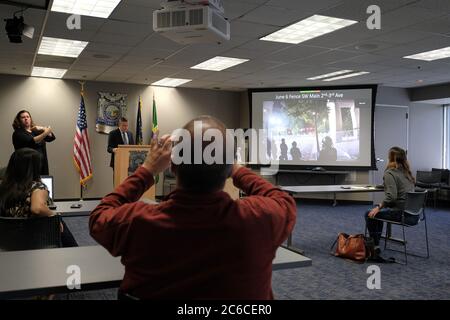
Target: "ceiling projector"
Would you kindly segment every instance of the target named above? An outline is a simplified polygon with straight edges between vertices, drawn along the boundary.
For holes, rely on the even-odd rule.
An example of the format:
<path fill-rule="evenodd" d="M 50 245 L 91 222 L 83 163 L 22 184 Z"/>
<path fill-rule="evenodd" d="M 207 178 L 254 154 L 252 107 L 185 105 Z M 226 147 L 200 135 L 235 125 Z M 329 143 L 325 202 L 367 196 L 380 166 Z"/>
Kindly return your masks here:
<path fill-rule="evenodd" d="M 181 44 L 204 43 L 220 43 L 226 40 L 230 40 L 230 24 L 224 16 L 223 0 L 190 0 L 189 3 L 182 1 L 166 1 L 161 4 L 162 8 L 153 12 L 153 30 L 170 39 Z"/>

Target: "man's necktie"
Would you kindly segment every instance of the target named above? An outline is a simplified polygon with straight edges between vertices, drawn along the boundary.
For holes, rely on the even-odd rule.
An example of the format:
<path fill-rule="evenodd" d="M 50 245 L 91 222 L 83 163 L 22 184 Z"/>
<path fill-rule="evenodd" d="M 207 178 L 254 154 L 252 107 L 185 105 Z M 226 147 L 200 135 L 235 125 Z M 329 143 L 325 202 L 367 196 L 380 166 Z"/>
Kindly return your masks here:
<path fill-rule="evenodd" d="M 122 132 L 122 136 L 124 144 L 127 145 L 129 144 L 128 137 L 126 133 L 127 132 Z"/>

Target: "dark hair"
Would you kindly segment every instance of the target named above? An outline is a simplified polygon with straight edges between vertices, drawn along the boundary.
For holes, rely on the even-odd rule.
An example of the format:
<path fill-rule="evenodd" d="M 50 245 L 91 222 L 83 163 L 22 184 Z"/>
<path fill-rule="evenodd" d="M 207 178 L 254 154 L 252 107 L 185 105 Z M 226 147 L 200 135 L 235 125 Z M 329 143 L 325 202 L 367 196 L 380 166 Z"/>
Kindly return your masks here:
<path fill-rule="evenodd" d="M 41 154 L 36 150 L 29 148 L 22 148 L 15 151 L 11 156 L 4 176 L 0 186 L 0 212 L 3 212 L 12 207 L 25 200 L 27 194 L 31 187 L 33 181 L 40 181 Z"/>
<path fill-rule="evenodd" d="M 128 119 L 124 117 L 121 117 L 120 120 L 120 122 L 128 122 Z"/>
<path fill-rule="evenodd" d="M 224 141 L 223 163 L 206 164 L 202 158 L 202 164 L 194 164 L 194 152 L 191 152 L 191 163 L 189 164 L 184 163 L 177 165 L 173 164 L 178 183 L 182 188 L 192 192 L 203 193 L 212 192 L 220 190 L 224 187 L 226 179 L 231 175 L 233 164 L 227 164 L 226 161 L 227 139 L 225 138 Z M 191 150 L 194 151 L 194 121 L 202 121 L 202 133 L 207 130 L 203 124 L 207 122 L 208 128 L 221 130 L 224 138 L 226 135 L 226 126 L 219 120 L 209 116 L 201 116 L 192 120 L 183 127 L 191 132 Z M 213 142 L 204 141 L 202 145 L 202 156 L 206 147 Z"/>
<path fill-rule="evenodd" d="M 22 125 L 20 118 L 23 113 L 28 113 L 30 117 L 31 121 L 31 127 L 34 127 L 35 125 L 31 116 L 30 112 L 26 110 L 20 110 L 15 117 L 12 125 L 15 131 L 17 129 L 23 128 Z"/>
<path fill-rule="evenodd" d="M 415 180 L 410 170 L 410 166 L 408 161 L 407 159 L 407 155 L 405 150 L 399 147 L 395 146 L 396 147 L 392 147 L 389 151 L 388 158 L 388 163 L 386 169 L 386 170 L 395 168 L 400 170 L 403 171 L 407 178 L 409 180 L 415 184 Z"/>
<path fill-rule="evenodd" d="M 323 145 L 331 148 L 332 146 L 333 148 L 333 141 L 331 137 L 329 136 L 325 136 L 322 140 Z"/>

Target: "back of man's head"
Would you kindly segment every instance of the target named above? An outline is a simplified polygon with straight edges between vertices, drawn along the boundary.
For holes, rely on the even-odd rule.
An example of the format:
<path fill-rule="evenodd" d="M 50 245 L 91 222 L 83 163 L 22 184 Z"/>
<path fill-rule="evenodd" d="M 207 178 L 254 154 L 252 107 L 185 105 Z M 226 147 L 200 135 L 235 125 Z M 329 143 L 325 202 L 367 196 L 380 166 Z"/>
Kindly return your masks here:
<path fill-rule="evenodd" d="M 185 161 L 180 164 L 176 164 L 172 163 L 172 168 L 177 178 L 178 187 L 190 192 L 203 193 L 214 192 L 223 189 L 226 180 L 231 174 L 233 163 L 227 163 L 227 141 L 230 142 L 227 138 L 225 125 L 219 120 L 213 117 L 207 116 L 201 116 L 188 122 L 183 128 L 189 132 L 191 141 L 190 155 L 183 158 L 191 161 Z M 212 164 L 210 160 L 205 159 L 209 154 L 216 160 Z M 209 142 L 204 136 L 206 131 L 208 135 L 213 136 Z M 197 138 L 197 145 L 193 142 Z M 210 149 L 215 141 L 214 148 Z M 223 148 L 220 154 L 219 148 Z M 221 139 L 216 135 L 221 135 Z M 188 151 L 183 149 L 183 152 Z"/>

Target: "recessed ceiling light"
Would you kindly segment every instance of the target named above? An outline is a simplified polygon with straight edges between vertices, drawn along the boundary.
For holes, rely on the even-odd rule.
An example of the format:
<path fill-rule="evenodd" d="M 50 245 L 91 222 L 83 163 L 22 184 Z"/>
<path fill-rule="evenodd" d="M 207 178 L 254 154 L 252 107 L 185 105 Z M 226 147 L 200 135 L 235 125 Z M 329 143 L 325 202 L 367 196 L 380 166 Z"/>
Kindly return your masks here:
<path fill-rule="evenodd" d="M 264 37 L 260 38 L 260 40 L 279 42 L 297 44 L 323 35 L 357 23 L 357 21 L 337 18 L 320 15 L 314 15 L 277 31 Z"/>
<path fill-rule="evenodd" d="M 407 56 L 404 56 L 403 58 L 420 60 L 427 61 L 433 61 L 435 60 L 442 59 L 450 57 L 450 46 L 448 47 L 447 47 L 430 51 L 428 51 L 416 54 Z"/>
<path fill-rule="evenodd" d="M 51 11 L 82 15 L 89 16 L 104 18 L 108 18 L 111 13 L 120 2 L 122 0 L 95 0 L 97 1 L 89 0 L 54 0 L 52 6 Z"/>
<path fill-rule="evenodd" d="M 235 58 L 229 57 L 217 56 L 213 58 L 205 61 L 190 68 L 193 69 L 197 69 L 215 71 L 221 71 L 228 68 L 232 67 L 245 62 L 249 61 L 249 59 L 245 59 Z"/>
<path fill-rule="evenodd" d="M 165 78 L 150 84 L 156 86 L 157 86 L 176 87 L 188 82 L 192 81 L 192 79 L 188 79 L 170 78 Z"/>
<path fill-rule="evenodd" d="M 362 72 L 356 72 L 339 76 L 331 78 L 325 79 L 322 81 L 333 81 L 342 79 L 352 77 L 358 76 L 370 73 L 371 72 L 360 71 Z"/>
<path fill-rule="evenodd" d="M 331 77 L 347 73 L 354 72 L 353 70 L 341 70 L 339 71 L 338 71 L 326 74 L 313 77 L 307 78 L 307 80 L 317 80 Z"/>
<path fill-rule="evenodd" d="M 88 42 L 82 41 L 70 40 L 57 38 L 47 37 L 43 37 L 39 49 L 38 54 L 49 55 L 70 57 L 74 58 L 78 57 L 83 50 L 87 46 Z"/>
<path fill-rule="evenodd" d="M 62 78 L 67 71 L 67 69 L 48 68 L 42 67 L 33 67 L 32 71 L 31 76 L 39 77 L 54 78 Z"/>

